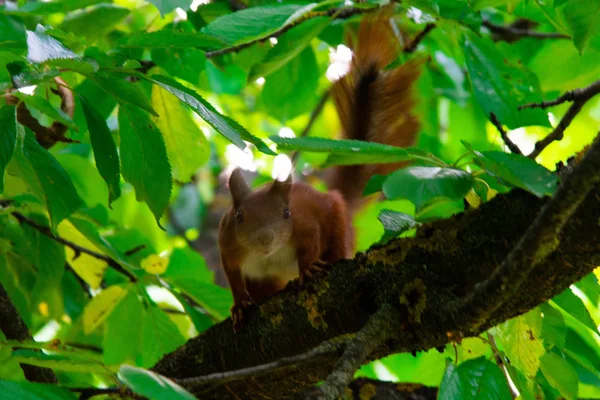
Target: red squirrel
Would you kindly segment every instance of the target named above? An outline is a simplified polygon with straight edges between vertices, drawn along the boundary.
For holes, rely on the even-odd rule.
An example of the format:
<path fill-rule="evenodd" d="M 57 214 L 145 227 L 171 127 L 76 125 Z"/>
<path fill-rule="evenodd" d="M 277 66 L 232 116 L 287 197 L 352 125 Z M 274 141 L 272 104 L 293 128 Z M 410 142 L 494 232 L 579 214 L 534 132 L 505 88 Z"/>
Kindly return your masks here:
<path fill-rule="evenodd" d="M 257 301 L 283 288 L 289 280 L 310 278 L 325 265 L 353 255 L 355 243 L 352 216 L 363 202 L 362 195 L 367 182 L 374 173 L 385 174 L 403 166 L 399 164 L 382 164 L 335 167 L 328 176 L 328 193 L 323 193 L 304 183 L 292 183 L 291 176 L 284 182 L 273 181 L 252 192 L 238 169 L 234 170 L 228 182 L 234 204 L 221 220 L 219 235 L 222 263 L 234 297 L 234 306 L 230 308 L 235 332 L 243 324 L 243 310 L 253 301 Z M 365 17 L 360 25 L 349 72 L 333 84 L 331 92 L 340 120 L 344 138 L 377 142 L 403 147 L 411 146 L 415 142 L 419 128 L 418 120 L 411 112 L 414 103 L 412 87 L 419 75 L 421 62 L 410 61 L 394 69 L 383 69 L 398 58 L 401 48 L 392 28 L 388 15 L 379 12 L 375 17 Z"/>

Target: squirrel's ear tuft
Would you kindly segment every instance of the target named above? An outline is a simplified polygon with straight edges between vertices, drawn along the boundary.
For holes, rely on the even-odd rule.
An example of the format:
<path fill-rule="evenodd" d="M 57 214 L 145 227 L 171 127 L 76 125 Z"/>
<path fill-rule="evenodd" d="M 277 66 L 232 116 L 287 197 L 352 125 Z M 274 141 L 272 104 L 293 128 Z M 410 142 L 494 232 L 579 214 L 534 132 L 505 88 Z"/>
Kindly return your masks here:
<path fill-rule="evenodd" d="M 232 197 L 234 205 L 237 208 L 250 193 L 251 191 L 243 176 L 242 172 L 240 168 L 233 169 L 233 171 L 229 179 L 229 187 Z"/>
<path fill-rule="evenodd" d="M 289 199 L 290 192 L 292 185 L 292 177 L 293 173 L 291 171 L 285 181 L 280 181 L 276 179 L 271 185 L 270 192 L 275 193 L 283 197 L 287 202 Z"/>

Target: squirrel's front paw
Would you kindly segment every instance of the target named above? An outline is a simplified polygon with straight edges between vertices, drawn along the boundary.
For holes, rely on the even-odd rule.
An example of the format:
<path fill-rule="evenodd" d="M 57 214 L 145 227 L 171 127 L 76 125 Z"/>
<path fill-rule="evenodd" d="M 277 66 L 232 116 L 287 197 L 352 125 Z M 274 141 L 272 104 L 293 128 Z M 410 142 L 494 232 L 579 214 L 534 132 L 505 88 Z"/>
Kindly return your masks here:
<path fill-rule="evenodd" d="M 302 270 L 300 274 L 300 282 L 303 283 L 307 279 L 314 279 L 316 274 L 328 274 L 327 268 L 331 265 L 321 260 L 317 260 L 306 269 Z"/>
<path fill-rule="evenodd" d="M 235 303 L 231 308 L 231 315 L 233 326 L 234 333 L 237 333 L 242 327 L 244 323 L 244 313 L 247 308 L 252 304 L 251 300 L 248 296 L 248 298 Z"/>

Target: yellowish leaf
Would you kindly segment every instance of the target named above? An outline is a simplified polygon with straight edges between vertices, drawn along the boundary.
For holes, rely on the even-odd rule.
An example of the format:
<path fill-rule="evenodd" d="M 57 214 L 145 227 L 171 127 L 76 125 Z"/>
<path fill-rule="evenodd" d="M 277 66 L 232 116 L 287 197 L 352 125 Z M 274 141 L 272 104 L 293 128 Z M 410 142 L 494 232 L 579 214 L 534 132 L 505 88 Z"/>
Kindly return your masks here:
<path fill-rule="evenodd" d="M 86 306 L 83 313 L 83 326 L 85 334 L 89 334 L 95 330 L 106 319 L 127 293 L 127 289 L 123 287 L 114 285 L 109 287 L 93 298 Z"/>
<path fill-rule="evenodd" d="M 75 272 L 93 289 L 97 289 L 102 281 L 107 266 L 106 262 L 100 260 L 86 254 L 81 254 L 75 259 L 75 252 L 69 247 L 65 246 L 67 260 Z M 70 221 L 65 219 L 58 225 L 58 232 L 60 236 L 80 246 L 99 253 L 103 252 L 99 249 L 78 230 L 75 227 Z"/>
<path fill-rule="evenodd" d="M 147 272 L 151 274 L 159 274 L 157 275 L 163 274 L 166 270 L 169 264 L 169 260 L 158 255 L 152 254 L 141 261 L 141 267 Z"/>
<path fill-rule="evenodd" d="M 545 350 L 542 341 L 540 338 L 542 322 L 539 310 L 536 308 L 528 313 L 514 318 L 498 326 L 498 338 L 501 342 L 505 351 L 513 366 L 524 373 L 527 377 L 531 378 L 535 377 L 540 365 L 540 357 L 544 356 Z"/>

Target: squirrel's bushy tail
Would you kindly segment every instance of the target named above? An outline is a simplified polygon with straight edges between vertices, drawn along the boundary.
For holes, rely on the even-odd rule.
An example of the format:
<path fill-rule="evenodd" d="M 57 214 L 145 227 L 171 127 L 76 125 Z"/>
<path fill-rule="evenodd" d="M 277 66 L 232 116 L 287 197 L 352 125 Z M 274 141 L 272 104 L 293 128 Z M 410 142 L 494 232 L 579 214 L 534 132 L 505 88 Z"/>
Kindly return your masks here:
<path fill-rule="evenodd" d="M 340 120 L 344 138 L 376 142 L 403 147 L 414 145 L 419 129 L 419 123 L 412 110 L 415 104 L 413 85 L 419 76 L 422 60 L 412 60 L 394 69 L 383 70 L 391 63 L 397 59 L 402 49 L 392 27 L 388 10 L 384 9 L 371 17 L 365 17 L 360 25 L 357 38 L 353 47 L 354 56 L 348 73 L 333 84 L 331 92 Z M 328 182 L 329 188 L 339 190 L 347 203 L 350 211 L 355 211 L 362 203 L 362 194 L 369 179 L 375 174 L 386 174 L 400 167 L 402 164 L 375 164 L 337 167 L 332 171 Z"/>

